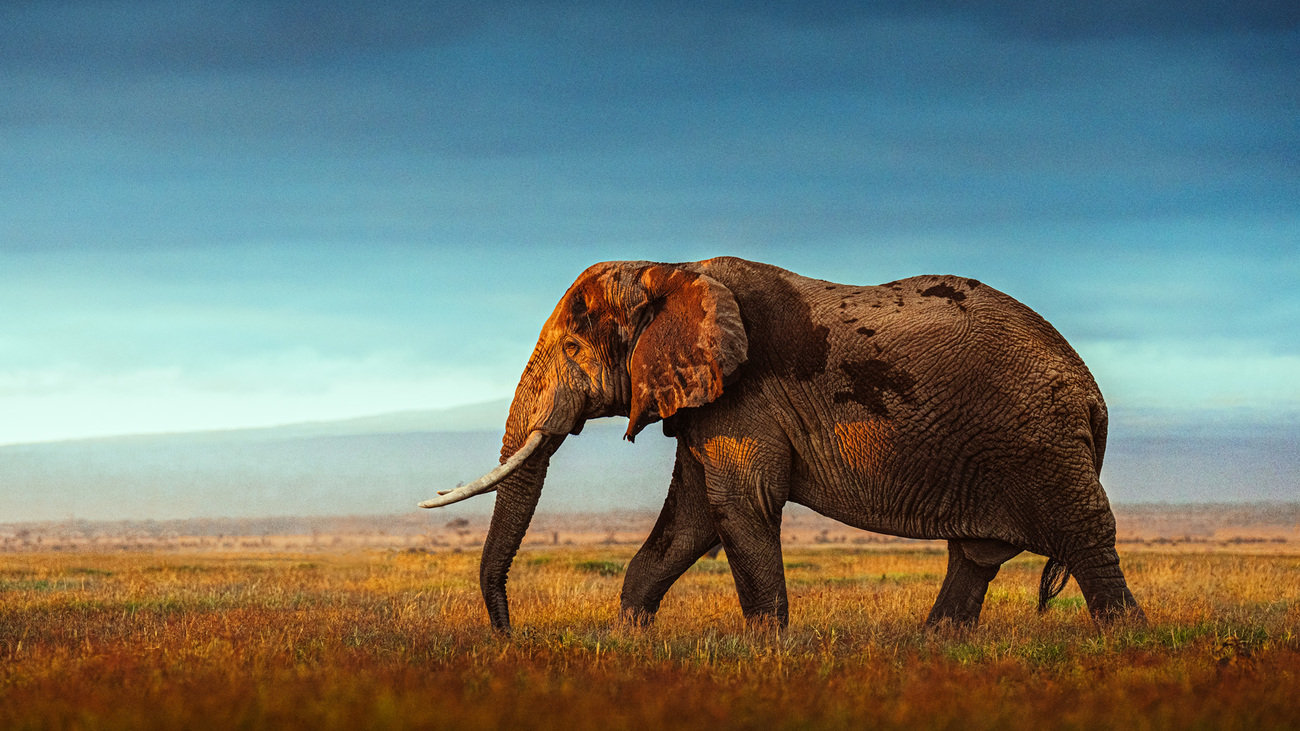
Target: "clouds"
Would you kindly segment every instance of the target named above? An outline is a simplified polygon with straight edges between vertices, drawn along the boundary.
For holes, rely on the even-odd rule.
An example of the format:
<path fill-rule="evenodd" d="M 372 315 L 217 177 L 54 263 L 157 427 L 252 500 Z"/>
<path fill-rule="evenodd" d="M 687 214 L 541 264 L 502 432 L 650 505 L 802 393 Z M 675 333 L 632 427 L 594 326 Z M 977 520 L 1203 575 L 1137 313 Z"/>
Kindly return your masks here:
<path fill-rule="evenodd" d="M 707 238 L 729 228 L 737 237 L 797 241 L 982 225 L 1224 213 L 1293 213 L 1300 159 L 1294 94 L 1297 31 L 1284 6 L 1235 7 L 1228 22 L 1221 6 L 1137 5 L 1114 12 L 1046 10 L 1028 3 L 873 8 L 821 3 L 795 12 L 784 6 L 644 4 L 476 4 L 430 11 L 422 6 L 276 3 L 30 3 L 11 6 L 0 36 L 0 90 L 9 101 L 0 120 L 0 159 L 12 185 L 0 199 L 12 243 L 189 241 L 209 245 L 255 238 L 474 241 Z M 119 223 L 111 233 L 93 225 L 105 219 Z"/>
<path fill-rule="evenodd" d="M 480 25 L 484 11 L 476 11 L 477 3 L 440 2 L 434 7 L 411 3 L 364 4 L 337 0 L 307 3 L 294 0 L 263 2 L 216 1 L 70 2 L 10 2 L 0 12 L 6 41 L 0 60 L 22 67 L 45 67 L 76 73 L 95 68 L 111 72 L 172 73 L 301 67 L 381 52 L 443 44 Z"/>
<path fill-rule="evenodd" d="M 206 405 L 218 381 L 257 392 L 256 373 L 291 392 L 295 370 L 360 385 L 388 380 L 425 395 L 417 406 L 463 401 L 448 384 L 463 376 L 467 393 L 508 387 L 550 306 L 581 268 L 601 259 L 686 260 L 733 253 L 839 281 L 884 281 L 928 270 L 976 276 L 1027 301 L 1114 371 L 1146 374 L 1120 388 L 1140 397 L 1149 382 L 1155 404 L 1178 401 L 1155 383 L 1162 368 L 1179 368 L 1208 384 L 1226 357 L 1286 365 L 1300 296 L 1275 282 L 1300 277 L 1300 109 L 1294 92 L 1300 35 L 1294 4 L 1205 2 L 1060 6 L 1032 2 L 950 3 L 306 3 L 276 2 L 21 2 L 0 6 L 0 308 L 25 315 L 0 322 L 0 381 L 113 391 L 189 393 Z M 347 397 L 337 415 L 355 415 L 365 399 Z"/>

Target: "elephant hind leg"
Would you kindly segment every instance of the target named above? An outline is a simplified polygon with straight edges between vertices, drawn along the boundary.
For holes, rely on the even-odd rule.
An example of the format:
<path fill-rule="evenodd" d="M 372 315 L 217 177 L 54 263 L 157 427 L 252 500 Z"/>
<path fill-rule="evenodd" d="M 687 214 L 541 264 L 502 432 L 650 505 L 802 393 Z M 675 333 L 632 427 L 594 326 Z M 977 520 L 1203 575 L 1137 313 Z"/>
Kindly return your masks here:
<path fill-rule="evenodd" d="M 1115 547 L 1116 531 L 1115 518 L 1100 483 L 1094 477 L 1080 492 L 1079 504 L 1086 505 L 1088 509 L 1072 516 L 1073 520 L 1061 526 L 1060 539 L 1055 549 L 1047 553 L 1062 563 L 1079 585 L 1094 621 L 1103 625 L 1122 618 L 1144 622 L 1145 616 L 1128 588 Z"/>
<path fill-rule="evenodd" d="M 1113 545 L 1077 552 L 1066 558 L 1065 563 L 1079 585 L 1091 615 L 1098 624 L 1108 624 L 1120 618 L 1145 623 L 1145 615 L 1129 589 L 1119 563 L 1117 552 Z"/>
<path fill-rule="evenodd" d="M 950 540 L 948 544 L 949 560 L 947 572 L 938 597 L 926 621 L 927 626 L 934 626 L 946 619 L 956 624 L 972 626 L 978 622 L 988 585 L 997 574 L 1002 563 L 1020 553 L 1020 549 L 1000 541 L 981 539 Z"/>
<path fill-rule="evenodd" d="M 627 620 L 640 625 L 650 624 L 662 600 L 672 584 L 704 554 L 719 543 L 718 535 L 710 518 L 702 468 L 686 449 L 679 447 L 677 460 L 668 494 L 658 520 L 644 544 L 628 566 L 621 595 L 622 614 Z"/>

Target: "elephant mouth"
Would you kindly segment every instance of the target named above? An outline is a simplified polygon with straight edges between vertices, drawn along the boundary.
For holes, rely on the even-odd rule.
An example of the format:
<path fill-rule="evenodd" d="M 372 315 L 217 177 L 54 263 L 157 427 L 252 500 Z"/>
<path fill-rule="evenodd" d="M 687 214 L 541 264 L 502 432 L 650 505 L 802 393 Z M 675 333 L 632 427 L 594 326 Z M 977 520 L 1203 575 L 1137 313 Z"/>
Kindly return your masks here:
<path fill-rule="evenodd" d="M 505 462 L 473 482 L 453 489 L 439 491 L 439 496 L 417 504 L 422 508 L 435 508 L 453 504 L 496 489 L 497 485 L 512 473 L 553 435 L 538 429 L 532 431 L 524 444 Z"/>

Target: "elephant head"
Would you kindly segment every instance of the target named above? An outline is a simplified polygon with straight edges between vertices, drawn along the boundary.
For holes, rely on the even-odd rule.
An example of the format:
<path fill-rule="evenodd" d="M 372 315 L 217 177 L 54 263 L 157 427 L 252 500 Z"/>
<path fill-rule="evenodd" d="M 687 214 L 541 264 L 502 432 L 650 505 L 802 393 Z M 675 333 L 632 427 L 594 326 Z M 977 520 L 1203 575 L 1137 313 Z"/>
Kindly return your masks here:
<path fill-rule="evenodd" d="M 578 434 L 588 418 L 629 416 L 626 438 L 631 442 L 646 425 L 713 401 L 747 357 L 747 336 L 735 298 L 726 287 L 706 275 L 680 267 L 636 262 L 610 262 L 591 266 L 570 287 L 548 319 L 518 384 L 506 424 L 500 466 L 469 485 L 440 493 L 440 497 L 421 503 L 421 507 L 440 507 L 492 490 L 498 494 L 480 565 L 480 583 L 492 625 L 500 631 L 509 628 L 506 575 L 534 513 L 551 456 L 568 434 Z"/>

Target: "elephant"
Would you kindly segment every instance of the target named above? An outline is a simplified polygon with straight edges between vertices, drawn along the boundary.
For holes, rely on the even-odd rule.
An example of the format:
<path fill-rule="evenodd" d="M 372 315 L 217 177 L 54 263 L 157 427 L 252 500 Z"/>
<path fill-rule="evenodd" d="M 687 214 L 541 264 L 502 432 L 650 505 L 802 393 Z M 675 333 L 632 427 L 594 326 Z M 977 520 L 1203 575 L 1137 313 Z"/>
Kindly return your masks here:
<path fill-rule="evenodd" d="M 621 595 L 621 616 L 631 623 L 650 623 L 673 582 L 720 541 L 725 550 L 746 621 L 788 625 L 788 604 L 781 544 L 782 507 L 790 501 L 857 528 L 903 537 L 947 540 L 949 567 L 926 624 L 976 624 L 989 583 L 1004 562 L 1026 550 L 1049 557 L 1040 585 L 1040 608 L 1074 576 L 1095 622 L 1145 618 L 1126 583 L 1115 547 L 1115 519 L 1099 477 L 1107 436 L 1107 410 L 1098 387 L 1079 355 L 1047 321 L 1017 300 L 977 280 L 947 275 L 916 276 L 875 286 L 846 285 L 801 276 L 775 266 L 728 256 L 690 263 L 606 262 L 588 267 L 565 293 L 545 323 L 518 385 L 507 418 L 499 466 L 478 480 L 419 504 L 436 508 L 496 489 L 496 500 L 481 559 L 480 585 L 492 628 L 510 631 L 506 578 L 538 503 L 551 457 L 569 435 L 579 434 L 588 418 L 626 416 L 629 443 L 654 421 L 678 443 L 671 481 L 657 522 L 627 568 Z"/>

